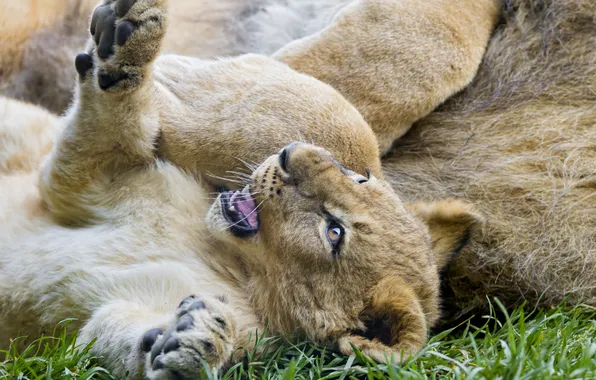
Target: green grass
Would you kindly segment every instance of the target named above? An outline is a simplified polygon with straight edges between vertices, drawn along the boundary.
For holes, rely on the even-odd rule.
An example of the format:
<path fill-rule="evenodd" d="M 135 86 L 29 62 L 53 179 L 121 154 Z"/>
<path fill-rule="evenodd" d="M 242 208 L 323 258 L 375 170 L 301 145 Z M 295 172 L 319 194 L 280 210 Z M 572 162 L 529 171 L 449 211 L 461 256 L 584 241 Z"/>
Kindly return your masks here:
<path fill-rule="evenodd" d="M 261 339 L 258 344 L 266 348 L 265 353 L 257 355 L 247 351 L 247 362 L 238 364 L 224 373 L 207 374 L 206 377 L 300 379 L 320 378 L 331 379 L 379 379 L 383 378 L 414 379 L 428 378 L 433 379 L 596 379 L 596 309 L 584 306 L 571 308 L 562 306 L 548 310 L 529 311 L 521 307 L 508 314 L 496 300 L 497 309 L 479 320 L 483 321 L 481 325 L 476 326 L 469 321 L 456 328 L 442 332 L 432 337 L 425 349 L 404 365 L 379 365 L 359 355 L 348 357 L 306 343 L 292 344 L 282 337 Z M 63 328 L 59 327 L 56 337 L 44 337 L 19 353 L 13 348 L 0 354 L 0 378 L 43 379 L 114 379 L 109 373 L 95 364 L 97 360 L 89 352 L 89 347 L 75 347 L 75 337 L 65 335 Z"/>
<path fill-rule="evenodd" d="M 76 344 L 76 336 L 66 334 L 66 326 L 72 320 L 65 320 L 57 327 L 52 336 L 45 336 L 29 344 L 24 350 L 20 351 L 16 348 L 18 343 L 22 338 L 12 340 L 9 349 L 5 351 L 0 350 L 0 373 L 0 379 L 113 379 L 107 370 L 94 365 L 98 358 L 89 353 L 91 346 L 81 346 Z"/>

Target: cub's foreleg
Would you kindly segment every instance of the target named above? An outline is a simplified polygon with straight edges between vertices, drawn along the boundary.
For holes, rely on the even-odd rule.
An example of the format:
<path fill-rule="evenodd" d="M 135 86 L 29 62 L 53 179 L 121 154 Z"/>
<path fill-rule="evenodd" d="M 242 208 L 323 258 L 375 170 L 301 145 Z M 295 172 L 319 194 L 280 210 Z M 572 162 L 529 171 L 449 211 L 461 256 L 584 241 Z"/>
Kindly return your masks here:
<path fill-rule="evenodd" d="M 80 332 L 80 338 L 83 342 L 96 339 L 92 350 L 102 357 L 102 363 L 119 376 L 128 375 L 132 380 L 142 376 L 151 379 L 192 379 L 199 378 L 203 369 L 213 370 L 220 369 L 229 362 L 236 346 L 236 323 L 232 312 L 226 302 L 216 298 L 189 296 L 183 300 L 173 313 L 156 311 L 162 306 L 123 301 L 115 301 L 98 309 Z M 155 303 L 164 302 L 156 296 Z"/>
<path fill-rule="evenodd" d="M 65 118 L 66 126 L 41 174 L 40 190 L 50 209 L 58 219 L 71 223 L 81 223 L 103 217 L 97 213 L 95 205 L 110 206 L 107 189 L 122 173 L 151 163 L 154 158 L 154 145 L 159 132 L 158 104 L 151 78 L 151 63 L 158 54 L 166 26 L 166 9 L 165 0 L 141 0 L 135 1 L 107 0 L 94 10 L 90 29 L 92 36 L 87 53 L 78 54 L 75 63 L 79 76 L 75 103 Z"/>
<path fill-rule="evenodd" d="M 394 141 L 405 133 L 415 121 L 425 116 L 447 98 L 463 88 L 473 79 L 480 63 L 491 32 L 496 22 L 500 4 L 499 0 L 357 0 L 344 8 L 327 28 L 313 35 L 293 42 L 280 49 L 273 57 L 288 64 L 297 71 L 308 74 L 332 86 L 346 97 L 362 114 L 377 136 L 381 153 L 386 153 Z"/>

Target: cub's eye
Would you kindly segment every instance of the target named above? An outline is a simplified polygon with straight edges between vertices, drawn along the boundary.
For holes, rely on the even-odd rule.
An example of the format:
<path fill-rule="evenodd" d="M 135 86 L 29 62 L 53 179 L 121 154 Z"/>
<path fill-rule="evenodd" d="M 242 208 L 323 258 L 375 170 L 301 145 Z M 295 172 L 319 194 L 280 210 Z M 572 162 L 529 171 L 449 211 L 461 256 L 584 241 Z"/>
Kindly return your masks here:
<path fill-rule="evenodd" d="M 326 235 L 327 239 L 331 245 L 333 250 L 333 254 L 336 255 L 339 253 L 339 248 L 344 236 L 345 232 L 344 228 L 336 221 L 331 221 L 328 225 L 326 231 Z"/>

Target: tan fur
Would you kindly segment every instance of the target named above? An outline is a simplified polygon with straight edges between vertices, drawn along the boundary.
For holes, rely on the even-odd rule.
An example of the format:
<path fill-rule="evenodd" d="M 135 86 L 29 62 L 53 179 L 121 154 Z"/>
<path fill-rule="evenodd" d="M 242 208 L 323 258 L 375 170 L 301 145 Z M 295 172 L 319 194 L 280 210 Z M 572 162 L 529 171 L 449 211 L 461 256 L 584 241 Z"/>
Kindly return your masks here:
<path fill-rule="evenodd" d="M 413 122 L 428 114 L 449 96 L 465 87 L 472 79 L 483 55 L 486 42 L 494 24 L 498 11 L 498 2 L 491 0 L 465 1 L 455 6 L 449 1 L 376 1 L 365 0 L 352 2 L 337 15 L 333 24 L 319 33 L 293 42 L 276 52 L 273 57 L 287 63 L 297 71 L 309 74 L 332 86 L 345 96 L 360 112 L 371 126 L 377 137 L 380 151 L 386 153 L 394 141 L 408 131 Z"/>
<path fill-rule="evenodd" d="M 11 99 L 0 97 L 0 173 L 5 174 L 22 171 L 29 172 L 38 168 L 41 158 L 50 152 L 57 134 L 60 130 L 58 117 L 43 109 Z"/>
<path fill-rule="evenodd" d="M 0 225 L 4 238 L 0 243 L 0 340 L 5 343 L 18 332 L 34 337 L 64 318 L 77 316 L 82 341 L 98 338 L 94 349 L 115 373 L 143 374 L 150 378 L 168 378 L 173 370 L 190 379 L 198 375 L 197 354 L 213 369 L 230 362 L 234 348 L 251 346 L 250 336 L 267 328 L 272 333 L 295 333 L 351 354 L 351 342 L 375 359 L 403 361 L 425 344 L 427 331 L 439 318 L 439 262 L 444 263 L 474 226 L 475 215 L 468 206 L 450 205 L 451 211 L 443 213 L 441 221 L 455 215 L 454 226 L 430 229 L 409 210 L 382 177 L 377 138 L 357 110 L 330 86 L 265 56 L 249 55 L 214 62 L 178 56 L 157 57 L 165 31 L 165 0 L 140 0 L 109 29 L 132 20 L 136 28 L 123 46 L 114 46 L 115 54 L 105 60 L 94 57 L 94 67 L 81 71 L 74 104 L 61 120 L 61 133 L 35 184 L 36 170 L 31 173 L 7 173 L 0 183 L 7 194 Z M 252 238 L 240 238 L 232 234 L 222 212 L 221 194 L 212 200 L 208 192 L 215 185 L 239 185 L 225 176 L 246 166 L 243 162 L 259 165 L 246 177 L 259 203 L 259 232 Z M 156 327 L 166 331 L 153 345 L 162 354 L 157 357 L 140 350 L 144 332 Z M 346 233 L 340 249 L 335 250 L 324 236 L 331 219 L 342 225 Z M 282 166 L 278 150 L 295 139 L 323 146 L 301 143 L 287 147 L 288 161 Z M 30 205 L 42 201 L 44 206 L 36 217 L 29 212 Z M 118 3 L 108 0 L 99 13 L 116 7 Z M 177 349 L 165 350 L 171 338 L 177 341 Z M 94 55 L 97 50 L 91 41 L 86 52 Z"/>
<path fill-rule="evenodd" d="M 415 126 L 400 142 L 383 163 L 386 176 L 400 194 L 409 200 L 435 200 L 447 197 L 466 197 L 488 218 L 482 236 L 463 249 L 445 276 L 446 301 L 452 313 L 457 314 L 486 306 L 486 296 L 496 296 L 509 307 L 525 302 L 550 306 L 563 302 L 596 304 L 596 121 L 595 105 L 596 51 L 594 44 L 596 7 L 593 1 L 548 1 L 518 0 L 509 2 L 502 12 L 502 19 L 489 43 L 484 61 L 472 85 Z"/>
<path fill-rule="evenodd" d="M 413 204 L 407 207 L 414 213 L 399 214 L 424 230 L 421 221 L 429 222 L 430 246 L 441 251 L 434 254 L 436 263 L 443 263 L 453 250 L 462 248 L 446 279 L 449 310 L 459 313 L 484 305 L 486 294 L 499 296 L 507 306 L 514 306 L 524 299 L 551 305 L 569 295 L 572 302 L 594 303 L 594 222 L 593 218 L 594 176 L 593 96 L 591 92 L 595 57 L 592 47 L 594 7 L 588 2 L 535 2 L 528 0 L 508 3 L 501 16 L 501 22 L 489 44 L 484 63 L 471 86 L 415 126 L 384 161 L 385 176 L 397 192 Z M 300 326 L 299 331 L 314 339 L 329 339 L 344 352 L 349 353 L 350 341 L 378 360 L 416 349 L 424 338 L 420 332 L 436 318 L 434 274 L 424 271 L 425 281 L 409 278 L 400 284 L 402 276 L 379 276 L 361 302 L 365 308 L 358 313 L 359 324 L 380 316 L 389 324 L 373 324 L 357 335 L 339 336 L 326 329 L 301 331 L 304 322 L 311 326 L 325 317 L 313 312 L 279 315 L 280 303 L 267 303 L 274 298 L 284 306 L 296 306 L 278 294 L 280 290 L 295 291 L 295 286 L 269 288 L 266 281 L 253 283 L 271 292 L 271 297 L 253 299 L 258 308 L 272 313 L 274 325 L 285 331 L 288 326 Z M 299 115 L 308 121 L 302 104 L 311 87 L 313 100 L 325 86 L 284 71 L 284 83 L 287 74 L 304 84 L 295 98 L 291 86 L 268 94 L 257 90 L 247 99 L 271 105 L 279 100 L 291 117 L 282 118 L 278 109 L 267 117 L 269 106 L 257 108 L 264 118 L 292 124 Z M 150 112 L 162 112 L 160 122 L 164 126 L 189 120 L 198 126 L 201 119 L 187 118 L 183 102 L 177 103 L 183 81 L 177 81 L 175 86 L 157 86 L 174 111 L 166 112 L 149 107 Z M 180 155 L 178 165 L 200 173 L 191 148 L 200 139 L 189 126 L 185 135 L 165 134 L 165 140 L 188 142 L 179 152 L 166 144 L 160 145 L 160 154 L 174 157 L 173 151 Z M 194 65 L 185 59 L 163 57 L 155 66 L 156 82 L 162 84 L 172 71 L 199 72 L 211 64 Z M 264 67 L 281 76 L 279 66 L 267 59 L 250 56 L 239 59 L 248 61 L 230 69 L 230 60 L 219 63 L 238 80 L 241 69 L 257 76 Z M 233 107 L 243 97 L 220 90 L 225 96 L 209 108 L 223 114 L 206 120 L 225 126 L 242 109 Z M 358 116 L 338 99 L 331 113 L 338 111 L 342 121 L 325 125 L 331 129 L 348 122 L 366 129 Z M 108 334 L 98 347 L 125 346 L 152 324 L 139 323 L 144 327 L 130 331 L 130 340 L 113 341 Z M 245 274 L 235 266 L 238 255 L 233 260 L 217 263 L 216 268 L 236 280 Z M 127 315 L 127 311 L 106 305 L 98 315 L 115 315 L 106 319 L 118 326 L 117 314 Z M 394 328 L 410 337 L 390 351 L 384 349 L 395 337 Z M 119 252 L 109 258 L 115 263 L 135 262 L 136 257 Z M 290 265 L 277 266 L 293 276 L 312 272 Z M 179 186 L 181 190 L 169 199 L 183 199 L 194 192 L 190 187 Z M 248 144 L 250 157 L 256 157 L 267 138 L 257 144 Z M 344 306 L 351 302 L 340 296 L 342 319 L 353 314 Z M 108 330 L 100 324 L 86 330 L 87 337 Z M 309 112 L 324 121 L 326 112 L 315 112 L 321 104 L 317 102 Z M 171 188 L 148 180 L 145 190 Z M 468 198 L 475 207 L 442 198 Z M 66 205 L 65 215 L 69 215 L 69 202 L 57 203 L 55 211 Z M 486 223 L 479 236 L 472 233 L 484 219 Z M 201 82 L 203 87 L 193 90 L 189 98 L 210 87 Z M 137 209 L 146 210 L 143 198 L 137 198 Z M 487 6 L 487 20 L 494 20 L 492 6 Z M 89 217 L 88 211 L 78 212 L 73 219 Z M 324 147 L 334 140 L 318 135 Z M 251 307 L 243 304 L 243 316 L 251 315 Z M 264 260 L 264 267 L 276 267 L 276 261 Z M 366 120 L 383 120 L 381 116 L 371 113 Z M 361 160 L 354 165 L 368 166 L 373 161 Z M 150 255 L 143 258 L 147 263 L 160 257 Z M 232 128 L 235 138 L 246 134 Z M 325 193 L 338 186 L 332 180 Z M 365 338 L 367 332 L 377 331 L 377 336 Z M 218 181 L 206 174 L 206 179 L 212 184 Z M 298 103 L 296 114 L 288 105 Z M 275 147 L 266 145 L 263 156 Z M 20 202 L 11 202 L 15 210 L 19 210 Z M 411 321 L 406 327 L 399 324 L 404 319 Z M 392 241 L 388 235 L 376 241 Z M 249 258 L 258 260 L 263 251 Z M 298 129 L 298 135 L 313 133 Z M 324 278 L 316 278 L 318 284 L 325 284 Z M 227 251 L 218 245 L 217 254 Z M 342 296 L 360 298 L 357 293 Z M 471 244 L 463 245 L 468 234 Z M 349 161 L 357 158 L 344 153 Z M 308 294 L 298 290 L 296 297 Z M 370 121 L 372 128 L 383 128 Z M 151 307 L 144 314 L 154 315 Z M 219 129 L 221 135 L 231 130 Z M 453 230 L 453 225 L 467 228 Z M 240 85 L 244 92 L 250 86 Z M 335 289 L 331 284 L 322 289 Z"/>
<path fill-rule="evenodd" d="M 422 121 L 402 139 L 383 162 L 385 176 L 400 195 L 411 201 L 440 201 L 452 197 L 470 200 L 487 221 L 481 235 L 473 236 L 445 275 L 446 303 L 453 314 L 458 315 L 486 305 L 486 295 L 497 296 L 508 306 L 517 306 L 523 301 L 545 305 L 556 304 L 566 299 L 573 303 L 595 304 L 596 300 L 596 258 L 594 206 L 596 166 L 594 126 L 594 70 L 596 59 L 593 43 L 595 8 L 590 1 L 519 1 L 507 2 L 501 14 L 501 21 L 489 43 L 483 64 L 471 86 Z M 409 70 L 391 71 L 387 65 L 367 77 L 371 64 L 391 59 L 399 53 L 358 55 L 368 47 L 376 54 L 378 32 L 371 34 L 368 45 L 352 44 L 352 36 L 372 28 L 352 27 L 341 34 L 341 21 L 350 23 L 339 14 L 335 24 L 318 34 L 290 44 L 275 55 L 292 65 L 330 83 L 358 108 L 377 135 L 389 123 L 397 124 L 407 107 L 395 105 L 386 109 L 382 106 L 395 99 L 404 104 L 415 96 L 416 84 L 445 74 L 434 55 L 422 56 L 418 49 L 433 38 L 419 38 L 402 50 L 419 58 Z M 442 17 L 448 30 L 452 13 L 463 19 L 469 17 L 477 22 L 457 24 L 478 27 L 487 34 L 491 28 L 473 16 L 480 9 L 487 11 L 484 21 L 494 20 L 490 3 L 475 2 L 473 7 L 458 7 Z M 378 102 L 381 106 L 371 107 L 365 101 L 378 88 L 393 88 Z M 423 215 L 448 215 L 446 210 L 429 214 L 426 206 L 414 210 L 423 211 Z M 326 45 L 339 46 L 350 54 L 338 54 Z M 482 221 L 477 212 L 472 212 L 465 220 Z M 415 75 L 418 67 L 425 68 L 426 79 Z M 463 43 L 446 52 L 465 51 Z M 462 34 L 471 38 L 483 33 L 469 31 Z M 455 87 L 429 87 L 447 92 Z M 352 17 L 356 20 L 371 12 L 361 12 Z M 418 13 L 422 20 L 435 14 L 432 10 L 429 15 Z M 419 102 L 417 110 L 424 110 L 427 103 Z M 450 39 L 436 45 L 449 47 Z M 385 7 L 402 3 L 383 2 Z M 362 2 L 364 11 L 372 2 Z M 438 57 L 442 49 L 434 49 Z"/>

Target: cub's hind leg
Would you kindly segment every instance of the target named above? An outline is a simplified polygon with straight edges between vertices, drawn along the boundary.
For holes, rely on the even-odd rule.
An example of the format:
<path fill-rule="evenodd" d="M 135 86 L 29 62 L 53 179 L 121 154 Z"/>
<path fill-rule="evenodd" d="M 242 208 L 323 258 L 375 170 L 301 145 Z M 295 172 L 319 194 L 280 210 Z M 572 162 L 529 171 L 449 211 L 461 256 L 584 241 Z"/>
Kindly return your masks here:
<path fill-rule="evenodd" d="M 480 63 L 490 35 L 496 23 L 500 7 L 500 0 L 355 0 L 342 10 L 328 27 L 317 33 L 290 43 L 275 53 L 273 57 L 287 64 L 295 70 L 312 76 L 332 86 L 357 108 L 376 134 L 381 154 L 387 153 L 393 142 L 407 132 L 414 122 L 428 114 L 445 100 L 469 84 L 475 75 Z"/>
<path fill-rule="evenodd" d="M 158 94 L 153 85 L 151 78 L 152 62 L 159 53 L 160 45 L 166 30 L 166 0 L 107 0 L 93 12 L 90 30 L 93 38 L 89 41 L 88 52 L 77 55 L 75 64 L 79 77 L 74 106 L 69 111 L 65 119 L 66 126 L 54 149 L 51 159 L 42 171 L 40 187 L 43 196 L 51 212 L 60 220 L 71 223 L 81 223 L 97 217 L 93 205 L 100 204 L 110 206 L 109 187 L 118 186 L 117 176 L 133 168 L 147 165 L 154 161 L 154 145 L 159 132 Z"/>

